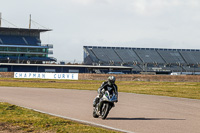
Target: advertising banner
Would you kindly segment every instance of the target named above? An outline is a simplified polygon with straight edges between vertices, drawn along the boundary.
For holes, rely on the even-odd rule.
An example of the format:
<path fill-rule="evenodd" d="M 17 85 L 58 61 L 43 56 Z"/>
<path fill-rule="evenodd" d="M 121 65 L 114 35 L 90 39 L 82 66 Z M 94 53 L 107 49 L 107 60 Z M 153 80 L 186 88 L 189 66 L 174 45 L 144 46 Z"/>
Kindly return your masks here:
<path fill-rule="evenodd" d="M 45 73 L 29 72 L 14 72 L 14 78 L 33 78 L 48 79 L 65 79 L 74 80 L 78 80 L 78 73 Z"/>

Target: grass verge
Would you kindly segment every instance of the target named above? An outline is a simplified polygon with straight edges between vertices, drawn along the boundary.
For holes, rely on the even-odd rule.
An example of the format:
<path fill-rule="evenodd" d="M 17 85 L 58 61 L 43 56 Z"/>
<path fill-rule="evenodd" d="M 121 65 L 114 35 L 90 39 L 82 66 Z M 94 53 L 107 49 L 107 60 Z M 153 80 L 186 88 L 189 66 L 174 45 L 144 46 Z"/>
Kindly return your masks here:
<path fill-rule="evenodd" d="M 133 81 L 118 81 L 115 83 L 119 86 L 118 87 L 119 92 L 123 92 L 134 93 L 143 94 L 158 95 L 165 96 L 178 97 L 196 99 L 200 99 L 200 83 L 198 82 L 153 82 Z M 0 81 L 0 86 L 22 87 L 33 87 L 50 88 L 71 89 L 92 90 L 97 90 L 97 89 L 101 84 L 104 81 L 88 80 L 56 80 L 36 79 L 23 79 L 5 78 L 1 78 Z"/>
<path fill-rule="evenodd" d="M 23 108 L 13 105 L 5 103 L 0 103 L 0 131 L 7 132 L 16 133 L 21 132 L 19 133 L 26 132 L 35 132 L 40 133 L 38 132 L 52 133 L 56 133 L 54 132 L 61 133 L 68 133 L 66 132 L 73 133 L 78 133 L 82 132 L 93 133 L 99 133 L 103 132 L 108 133 L 115 133 L 115 131 L 105 129 L 82 124 L 68 120 L 48 115 L 40 113 L 27 109 Z"/>

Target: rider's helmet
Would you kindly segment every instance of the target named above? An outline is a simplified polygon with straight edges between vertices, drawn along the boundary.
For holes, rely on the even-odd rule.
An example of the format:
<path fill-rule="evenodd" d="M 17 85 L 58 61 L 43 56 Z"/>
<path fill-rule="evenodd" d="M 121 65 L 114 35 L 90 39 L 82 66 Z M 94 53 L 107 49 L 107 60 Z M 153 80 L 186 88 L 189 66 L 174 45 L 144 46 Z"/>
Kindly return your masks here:
<path fill-rule="evenodd" d="M 111 85 L 115 84 L 115 82 L 116 78 L 113 76 L 109 76 L 108 79 L 108 84 Z"/>

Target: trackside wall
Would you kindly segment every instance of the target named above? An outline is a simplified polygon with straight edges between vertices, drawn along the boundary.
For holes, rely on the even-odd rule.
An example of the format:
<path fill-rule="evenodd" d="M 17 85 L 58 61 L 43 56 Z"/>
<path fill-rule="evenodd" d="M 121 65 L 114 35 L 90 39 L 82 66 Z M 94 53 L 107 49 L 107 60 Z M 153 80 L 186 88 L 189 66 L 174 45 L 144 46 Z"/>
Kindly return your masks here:
<path fill-rule="evenodd" d="M 150 81 L 173 82 L 200 82 L 200 75 L 147 75 L 129 74 L 122 74 L 118 75 L 113 75 L 117 77 L 117 81 Z M 110 74 L 87 74 L 79 73 L 79 80 L 106 80 L 109 75 Z M 0 72 L 0 78 L 13 78 L 14 76 L 14 72 Z"/>
<path fill-rule="evenodd" d="M 162 81 L 167 82 L 200 82 L 200 75 L 149 75 L 133 74 L 122 74 L 118 75 L 113 75 L 116 76 L 117 81 L 157 81 L 164 82 Z M 79 74 L 79 80 L 106 80 L 109 75 L 110 74 Z"/>
<path fill-rule="evenodd" d="M 14 72 L 0 72 L 0 78 L 14 78 Z"/>

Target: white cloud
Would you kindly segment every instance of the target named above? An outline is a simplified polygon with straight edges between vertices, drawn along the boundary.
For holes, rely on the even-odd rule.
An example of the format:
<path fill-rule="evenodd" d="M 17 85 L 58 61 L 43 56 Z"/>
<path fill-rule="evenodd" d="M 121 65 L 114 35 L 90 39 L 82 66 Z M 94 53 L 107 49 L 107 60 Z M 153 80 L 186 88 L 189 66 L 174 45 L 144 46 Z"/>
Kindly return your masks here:
<path fill-rule="evenodd" d="M 92 3 L 96 0 L 71 0 L 71 2 L 74 2 L 78 4 L 87 5 Z"/>
<path fill-rule="evenodd" d="M 136 15 L 151 16 L 162 15 L 164 13 L 168 11 L 170 11 L 170 9 L 174 9 L 173 10 L 177 8 L 177 9 L 182 8 L 189 8 L 191 9 L 196 8 L 200 8 L 200 1 L 198 0 L 136 0 L 132 1 L 128 9 L 130 11 L 133 13 L 138 14 Z"/>

